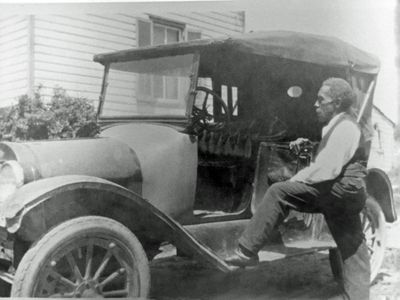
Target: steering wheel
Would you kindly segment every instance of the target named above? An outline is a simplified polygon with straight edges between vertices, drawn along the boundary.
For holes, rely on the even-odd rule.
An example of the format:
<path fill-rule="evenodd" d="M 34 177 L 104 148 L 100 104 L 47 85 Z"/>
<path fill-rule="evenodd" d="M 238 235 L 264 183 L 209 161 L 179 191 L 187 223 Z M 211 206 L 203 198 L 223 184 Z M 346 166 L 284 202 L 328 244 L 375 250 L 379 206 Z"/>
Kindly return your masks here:
<path fill-rule="evenodd" d="M 202 102 L 201 107 L 194 105 L 193 108 L 193 124 L 197 124 L 203 129 L 209 130 L 222 128 L 225 126 L 230 124 L 230 113 L 228 107 L 223 100 L 217 93 L 210 89 L 202 86 L 198 86 L 194 92 L 204 92 L 205 94 L 204 98 Z M 210 94 L 213 96 L 214 103 L 218 102 L 222 109 L 224 114 L 224 120 L 219 122 L 211 122 L 216 119 L 213 114 L 208 111 L 207 108 L 208 99 Z"/>

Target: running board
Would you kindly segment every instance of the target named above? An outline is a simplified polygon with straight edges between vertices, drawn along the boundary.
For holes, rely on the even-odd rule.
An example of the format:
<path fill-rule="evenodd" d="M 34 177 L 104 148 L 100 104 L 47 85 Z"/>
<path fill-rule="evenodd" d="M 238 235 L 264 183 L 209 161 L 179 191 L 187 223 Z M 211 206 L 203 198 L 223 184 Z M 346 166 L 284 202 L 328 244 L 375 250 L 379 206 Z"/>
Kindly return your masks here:
<path fill-rule="evenodd" d="M 224 261 L 225 258 L 233 253 L 237 246 L 237 241 L 247 224 L 249 220 L 236 220 L 226 222 L 206 223 L 194 225 L 188 225 L 184 226 L 185 230 L 201 245 L 203 249 L 206 249 L 208 254 L 212 255 L 212 259 L 219 269 L 225 272 L 230 272 L 238 268 L 227 265 Z M 332 239 L 316 239 L 313 233 L 314 231 L 311 227 L 309 230 L 305 230 L 303 236 L 297 231 L 298 239 L 293 239 L 293 234 L 286 234 L 282 237 L 278 234 L 273 238 L 271 243 L 265 246 L 259 253 L 260 263 L 269 262 L 282 259 L 289 257 L 322 251 L 336 247 Z"/>
<path fill-rule="evenodd" d="M 321 252 L 336 247 L 332 244 L 321 244 L 311 248 L 304 244 L 295 244 L 288 246 L 284 245 L 266 247 L 258 253 L 259 257 L 259 264 L 253 268 L 260 266 L 265 266 L 271 263 L 271 262 L 280 260 L 291 257 Z M 152 268 L 160 269 L 161 268 L 187 268 L 189 269 L 194 267 L 198 268 L 203 266 L 199 261 L 186 257 L 177 256 L 177 251 L 175 247 L 170 244 L 167 251 L 164 251 L 155 257 L 150 264 Z M 213 266 L 225 273 L 236 271 L 241 268 L 228 265 L 224 262 L 223 257 L 213 256 L 214 263 Z"/>

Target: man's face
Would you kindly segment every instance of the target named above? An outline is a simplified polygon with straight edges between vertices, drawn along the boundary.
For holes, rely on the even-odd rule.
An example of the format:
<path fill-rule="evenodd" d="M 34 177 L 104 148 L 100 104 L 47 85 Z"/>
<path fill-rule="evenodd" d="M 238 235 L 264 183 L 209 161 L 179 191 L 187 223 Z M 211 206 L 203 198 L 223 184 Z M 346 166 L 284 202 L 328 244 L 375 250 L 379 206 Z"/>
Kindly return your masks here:
<path fill-rule="evenodd" d="M 317 100 L 314 105 L 319 122 L 323 123 L 327 123 L 328 122 L 336 115 L 338 106 L 337 102 L 334 101 L 331 97 L 329 91 L 330 87 L 328 86 L 323 85 L 320 89 L 318 93 Z"/>

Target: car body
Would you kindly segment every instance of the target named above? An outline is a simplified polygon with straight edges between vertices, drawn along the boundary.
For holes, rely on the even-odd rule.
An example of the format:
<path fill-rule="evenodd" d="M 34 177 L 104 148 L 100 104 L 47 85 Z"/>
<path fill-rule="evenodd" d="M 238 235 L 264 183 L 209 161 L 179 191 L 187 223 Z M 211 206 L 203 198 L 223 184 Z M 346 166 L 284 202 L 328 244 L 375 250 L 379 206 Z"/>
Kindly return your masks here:
<path fill-rule="evenodd" d="M 104 65 L 104 74 L 98 109 L 98 120 L 102 127 L 100 135 L 93 138 L 51 141 L 4 142 L 0 144 L 0 185 L 4 192 L 0 200 L 0 224 L 4 249 L 13 265 L 3 269 L 0 278 L 12 284 L 12 296 L 86 296 L 147 296 L 150 284 L 148 269 L 166 243 L 174 245 L 179 256 L 205 263 L 226 273 L 237 269 L 226 264 L 223 259 L 233 251 L 237 239 L 271 183 L 290 178 L 296 171 L 309 163 L 313 150 L 305 149 L 298 157 L 289 150 L 288 142 L 298 137 L 305 137 L 318 143 L 322 126 L 318 123 L 313 107 L 319 87 L 327 77 L 342 77 L 349 81 L 357 93 L 358 103 L 354 109 L 366 140 L 363 148 L 369 154 L 371 137 L 370 120 L 379 65 L 377 58 L 338 39 L 295 32 L 275 31 L 133 49 L 96 55 L 93 60 Z M 320 215 L 291 213 L 276 231 L 276 238 L 259 254 L 262 262 L 320 250 L 331 249 L 331 264 L 335 264 L 335 245 Z M 370 241 L 374 276 L 381 265 L 384 251 L 384 223 L 396 221 L 390 180 L 381 169 L 370 169 L 366 181 L 369 197 L 363 216 L 366 231 L 372 230 Z M 105 269 L 111 255 L 117 269 L 101 279 L 102 267 L 93 276 L 88 261 L 97 260 L 100 266 L 102 254 Z M 121 278 L 123 287 L 103 288 L 115 278 Z M 136 271 L 130 269 L 128 261 L 137 266 Z"/>

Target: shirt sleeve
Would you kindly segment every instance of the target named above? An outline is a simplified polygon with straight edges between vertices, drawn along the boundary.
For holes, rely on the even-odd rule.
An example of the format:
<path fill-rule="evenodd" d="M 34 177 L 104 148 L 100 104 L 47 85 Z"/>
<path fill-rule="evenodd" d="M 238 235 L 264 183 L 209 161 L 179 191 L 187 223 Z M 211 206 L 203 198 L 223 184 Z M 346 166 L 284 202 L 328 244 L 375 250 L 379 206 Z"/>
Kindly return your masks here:
<path fill-rule="evenodd" d="M 344 165 L 349 162 L 355 153 L 358 147 L 361 134 L 359 128 L 352 122 L 348 120 L 345 120 L 336 126 L 328 139 L 326 146 L 317 154 L 315 161 L 305 168 L 300 171 L 289 180 L 292 181 L 297 181 L 311 184 L 334 179 L 340 174 Z"/>

